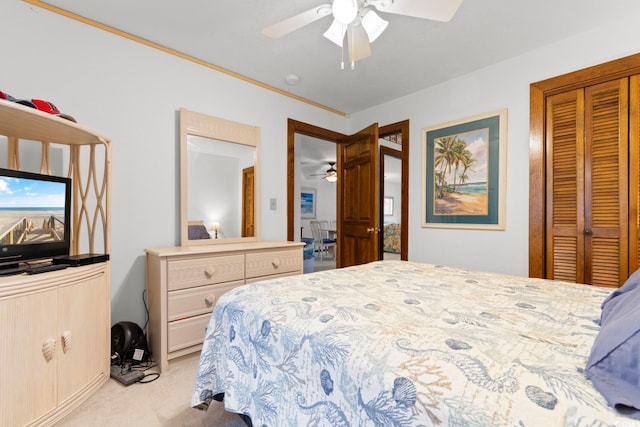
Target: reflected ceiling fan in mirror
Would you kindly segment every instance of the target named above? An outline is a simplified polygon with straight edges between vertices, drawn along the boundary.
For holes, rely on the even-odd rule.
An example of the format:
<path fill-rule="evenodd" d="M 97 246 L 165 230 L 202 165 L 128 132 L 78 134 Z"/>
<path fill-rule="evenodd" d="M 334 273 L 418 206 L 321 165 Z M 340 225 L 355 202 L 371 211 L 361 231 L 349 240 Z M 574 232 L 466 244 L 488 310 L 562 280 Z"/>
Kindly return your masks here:
<path fill-rule="evenodd" d="M 347 39 L 348 51 L 351 68 L 355 69 L 355 62 L 371 55 L 370 43 L 377 39 L 384 31 L 388 25 L 388 21 L 381 18 L 375 11 L 408 16 L 435 21 L 448 22 L 456 12 L 463 0 L 333 0 L 332 4 L 323 4 L 279 22 L 264 29 L 263 34 L 272 38 L 278 38 L 290 33 L 329 15 L 333 15 L 333 20 L 329 28 L 322 35 L 342 48 L 342 56 L 341 69 L 344 69 L 344 40 Z"/>
<path fill-rule="evenodd" d="M 321 174 L 313 174 L 309 176 L 321 176 L 326 180 L 329 182 L 336 182 L 338 177 L 337 172 L 334 166 L 335 166 L 335 162 L 328 162 L 329 166 L 331 166 L 327 169 L 325 173 Z"/>

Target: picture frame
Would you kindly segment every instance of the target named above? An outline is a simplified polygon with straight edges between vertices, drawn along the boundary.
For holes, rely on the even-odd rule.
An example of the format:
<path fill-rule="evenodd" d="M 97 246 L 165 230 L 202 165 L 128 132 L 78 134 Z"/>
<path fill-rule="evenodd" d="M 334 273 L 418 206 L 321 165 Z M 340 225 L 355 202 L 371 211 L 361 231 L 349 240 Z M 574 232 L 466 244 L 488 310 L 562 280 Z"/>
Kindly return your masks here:
<path fill-rule="evenodd" d="M 391 216 L 393 215 L 394 201 L 393 197 L 384 197 L 383 204 L 383 215 L 386 216 Z"/>
<path fill-rule="evenodd" d="M 301 187 L 300 198 L 300 210 L 302 219 L 312 219 L 316 218 L 317 192 L 315 188 L 311 187 Z"/>
<path fill-rule="evenodd" d="M 422 228 L 455 228 L 497 230 L 506 230 L 506 208 L 507 109 L 502 109 L 422 129 L 423 144 L 422 191 Z"/>

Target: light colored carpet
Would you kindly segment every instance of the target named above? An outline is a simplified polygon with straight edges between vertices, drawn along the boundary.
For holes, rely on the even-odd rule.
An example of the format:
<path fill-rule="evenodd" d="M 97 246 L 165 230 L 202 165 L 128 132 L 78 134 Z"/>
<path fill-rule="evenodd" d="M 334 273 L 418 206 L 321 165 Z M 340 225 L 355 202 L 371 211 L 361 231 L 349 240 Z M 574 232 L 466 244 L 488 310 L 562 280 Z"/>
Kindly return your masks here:
<path fill-rule="evenodd" d="M 336 263 L 335 259 L 327 259 L 320 261 L 318 257 L 317 259 L 314 260 L 314 272 L 329 270 L 337 268 L 336 267 Z"/>
<path fill-rule="evenodd" d="M 191 408 L 189 403 L 196 374 L 199 357 L 199 353 L 173 360 L 168 368 L 157 380 L 146 384 L 135 383 L 127 387 L 111 378 L 86 402 L 55 426 L 60 427 L 90 426 L 94 427 L 129 426 L 170 426 L 193 427 L 207 426 L 216 427 L 247 427 L 238 415 L 225 412 L 222 403 L 213 401 L 207 412 Z M 158 371 L 152 368 L 149 372 Z"/>

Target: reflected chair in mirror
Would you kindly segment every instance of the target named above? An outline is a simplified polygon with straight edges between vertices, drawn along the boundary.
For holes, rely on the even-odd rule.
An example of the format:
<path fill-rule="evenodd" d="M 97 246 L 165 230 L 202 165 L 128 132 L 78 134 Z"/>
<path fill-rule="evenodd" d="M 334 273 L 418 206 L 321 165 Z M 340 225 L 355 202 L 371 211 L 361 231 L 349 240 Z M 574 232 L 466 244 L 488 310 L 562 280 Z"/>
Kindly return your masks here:
<path fill-rule="evenodd" d="M 329 238 L 327 229 L 330 227 L 328 221 L 323 221 L 311 220 L 310 224 L 314 241 L 314 248 L 320 256 L 320 261 L 324 260 L 325 253 L 332 258 L 335 259 L 335 255 L 336 239 Z"/>

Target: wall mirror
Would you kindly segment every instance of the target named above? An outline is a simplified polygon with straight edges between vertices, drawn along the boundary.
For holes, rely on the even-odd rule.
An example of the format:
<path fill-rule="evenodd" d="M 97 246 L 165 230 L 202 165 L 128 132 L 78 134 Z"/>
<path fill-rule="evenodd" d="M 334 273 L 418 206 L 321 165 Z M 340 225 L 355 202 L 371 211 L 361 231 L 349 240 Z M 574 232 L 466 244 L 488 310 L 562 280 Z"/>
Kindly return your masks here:
<path fill-rule="evenodd" d="M 259 183 L 258 174 L 259 128 L 206 115 L 181 108 L 180 113 L 181 235 L 181 246 L 187 246 L 230 243 L 259 240 Z"/>

